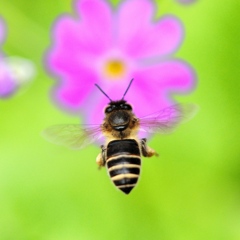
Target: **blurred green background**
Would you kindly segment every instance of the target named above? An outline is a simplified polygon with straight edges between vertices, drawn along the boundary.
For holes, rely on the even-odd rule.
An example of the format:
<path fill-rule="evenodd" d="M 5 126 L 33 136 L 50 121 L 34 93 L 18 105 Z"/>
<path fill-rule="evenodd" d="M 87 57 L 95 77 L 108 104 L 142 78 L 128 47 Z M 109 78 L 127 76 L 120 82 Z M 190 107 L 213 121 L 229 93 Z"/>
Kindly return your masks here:
<path fill-rule="evenodd" d="M 59 14 L 72 11 L 71 1 L 65 0 L 58 1 L 0 0 L 0 14 L 8 24 L 8 36 L 3 48 L 6 54 L 22 56 L 32 60 L 37 65 L 38 75 L 30 88 L 23 94 L 14 96 L 9 100 L 0 100 L 0 240 L 59 240 L 124 239 L 201 240 L 205 239 L 218 240 L 240 240 L 240 146 L 239 142 L 240 126 L 240 4 L 239 0 L 220 1 L 216 0 L 208 1 L 200 0 L 195 4 L 184 6 L 170 0 L 157 0 L 158 9 L 157 16 L 167 13 L 175 14 L 183 21 L 186 31 L 185 40 L 177 56 L 191 63 L 198 73 L 198 85 L 195 91 L 189 95 L 177 97 L 180 102 L 194 102 L 200 106 L 200 111 L 194 119 L 178 128 L 173 134 L 166 136 L 155 136 L 150 142 L 150 146 L 156 149 L 160 154 L 159 158 L 144 159 L 141 178 L 138 185 L 129 195 L 125 195 L 114 188 L 108 177 L 105 168 L 98 172 L 95 160 L 100 148 L 91 146 L 81 151 L 73 151 L 49 143 L 42 139 L 39 133 L 48 126 L 59 123 L 78 123 L 79 119 L 64 113 L 51 102 L 49 92 L 54 82 L 44 69 L 42 56 L 50 44 L 50 34 L 52 23 Z"/>

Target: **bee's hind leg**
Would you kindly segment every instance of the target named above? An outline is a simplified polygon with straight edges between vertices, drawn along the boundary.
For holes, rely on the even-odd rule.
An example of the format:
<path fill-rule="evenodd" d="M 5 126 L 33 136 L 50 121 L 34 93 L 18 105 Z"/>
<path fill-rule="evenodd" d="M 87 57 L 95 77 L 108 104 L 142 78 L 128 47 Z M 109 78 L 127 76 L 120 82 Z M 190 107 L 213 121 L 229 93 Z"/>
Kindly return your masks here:
<path fill-rule="evenodd" d="M 106 150 L 103 145 L 101 145 L 101 149 L 102 149 L 101 153 L 99 153 L 96 159 L 96 162 L 98 166 L 98 169 L 101 169 L 101 167 L 104 167 L 106 162 L 105 158 L 105 154 Z"/>
<path fill-rule="evenodd" d="M 142 138 L 141 141 L 141 145 L 142 155 L 145 157 L 151 157 L 155 155 L 155 156 L 159 156 L 159 154 L 154 151 L 156 150 L 154 150 L 148 146 L 147 146 L 146 142 L 147 140 L 146 138 Z"/>

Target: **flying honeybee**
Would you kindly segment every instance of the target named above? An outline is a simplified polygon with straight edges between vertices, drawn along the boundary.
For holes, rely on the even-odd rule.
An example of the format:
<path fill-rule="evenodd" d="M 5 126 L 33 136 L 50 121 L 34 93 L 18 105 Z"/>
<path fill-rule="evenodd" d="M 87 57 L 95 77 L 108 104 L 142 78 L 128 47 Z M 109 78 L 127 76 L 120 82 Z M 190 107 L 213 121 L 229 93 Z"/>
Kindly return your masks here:
<path fill-rule="evenodd" d="M 192 111 L 192 105 L 185 106 L 181 105 L 174 105 L 142 118 L 137 118 L 133 112 L 132 107 L 124 98 L 132 83 L 133 79 L 132 78 L 121 100 L 114 101 L 96 84 L 95 84 L 98 88 L 110 101 L 108 105 L 105 109 L 105 117 L 102 124 L 96 125 L 89 125 L 71 124 L 57 125 L 47 128 L 43 133 L 44 136 L 53 143 L 64 145 L 73 149 L 80 149 L 91 143 L 98 141 L 103 136 L 105 139 L 105 144 L 101 146 L 101 151 L 95 160 L 100 168 L 106 166 L 110 177 L 116 187 L 126 194 L 130 193 L 137 183 L 140 175 L 141 163 L 141 156 L 147 157 L 158 156 L 156 152 L 148 146 L 146 138 L 139 139 L 138 132 L 142 130 L 149 133 L 168 133 L 181 121 L 186 114 L 189 115 Z"/>

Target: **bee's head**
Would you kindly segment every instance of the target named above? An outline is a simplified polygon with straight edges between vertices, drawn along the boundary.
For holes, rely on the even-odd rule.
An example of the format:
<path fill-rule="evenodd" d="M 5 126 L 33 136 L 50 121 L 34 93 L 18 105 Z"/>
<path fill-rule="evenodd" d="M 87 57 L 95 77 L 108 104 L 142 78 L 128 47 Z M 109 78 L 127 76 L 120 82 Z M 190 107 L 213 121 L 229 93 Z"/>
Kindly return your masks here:
<path fill-rule="evenodd" d="M 129 104 L 124 100 L 121 100 L 117 101 L 111 101 L 105 109 L 105 114 L 107 114 L 111 113 L 115 111 L 124 110 L 130 110 L 130 111 L 132 110 L 132 106 Z"/>
<path fill-rule="evenodd" d="M 112 126 L 114 130 L 121 131 L 125 130 L 127 128 L 130 121 L 131 114 L 132 112 L 132 108 L 130 104 L 129 104 L 124 100 L 120 100 L 118 101 L 111 101 L 107 107 L 105 109 L 105 113 L 107 118 L 108 116 L 108 121 L 111 126 Z"/>
<path fill-rule="evenodd" d="M 98 88 L 110 101 L 110 102 L 106 108 L 105 109 L 105 114 L 109 124 L 111 125 L 113 129 L 117 131 L 121 131 L 125 130 L 128 126 L 132 115 L 132 109 L 131 105 L 127 103 L 124 99 L 124 98 L 130 87 L 132 83 L 133 79 L 132 79 L 129 84 L 121 100 L 115 101 L 112 100 L 97 84 L 95 84 Z"/>

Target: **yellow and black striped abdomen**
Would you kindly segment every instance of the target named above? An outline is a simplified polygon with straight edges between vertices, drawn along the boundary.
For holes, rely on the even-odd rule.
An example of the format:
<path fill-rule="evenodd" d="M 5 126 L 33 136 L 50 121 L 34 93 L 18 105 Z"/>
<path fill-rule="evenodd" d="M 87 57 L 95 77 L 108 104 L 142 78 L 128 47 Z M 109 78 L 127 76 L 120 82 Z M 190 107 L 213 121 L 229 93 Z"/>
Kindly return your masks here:
<path fill-rule="evenodd" d="M 106 162 L 110 177 L 114 184 L 118 188 L 122 191 L 127 194 L 133 189 L 137 182 L 139 177 L 140 171 L 141 162 L 139 146 L 136 140 L 132 139 L 125 139 L 123 140 L 116 140 L 109 142 L 107 147 L 106 158 Z"/>

